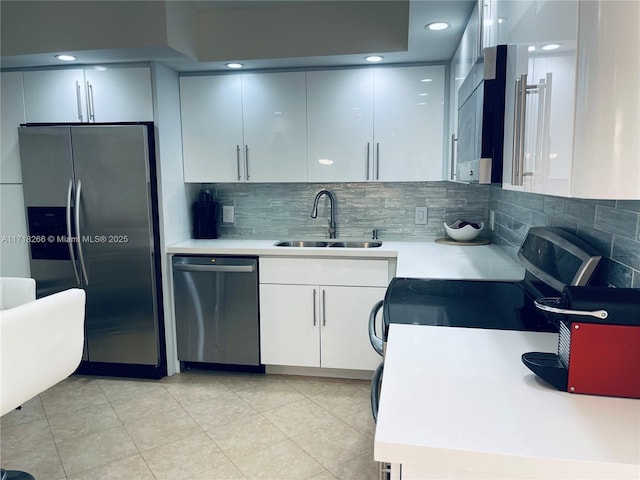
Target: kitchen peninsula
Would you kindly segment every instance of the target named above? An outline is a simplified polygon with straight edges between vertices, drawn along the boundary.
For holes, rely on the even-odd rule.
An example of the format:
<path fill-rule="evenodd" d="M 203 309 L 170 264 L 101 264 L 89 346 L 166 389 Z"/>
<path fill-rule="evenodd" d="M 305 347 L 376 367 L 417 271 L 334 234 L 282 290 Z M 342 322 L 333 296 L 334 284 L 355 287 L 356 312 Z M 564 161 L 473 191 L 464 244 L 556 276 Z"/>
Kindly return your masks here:
<path fill-rule="evenodd" d="M 412 480 L 438 478 L 477 478 L 636 479 L 640 477 L 640 400 L 576 394 L 558 391 L 535 377 L 520 361 L 521 354 L 531 351 L 555 351 L 558 334 L 406 325 L 392 325 L 385 360 L 384 379 L 375 439 L 374 459 L 391 463 L 395 472 L 402 464 L 402 477 L 392 475 L 392 479 Z"/>

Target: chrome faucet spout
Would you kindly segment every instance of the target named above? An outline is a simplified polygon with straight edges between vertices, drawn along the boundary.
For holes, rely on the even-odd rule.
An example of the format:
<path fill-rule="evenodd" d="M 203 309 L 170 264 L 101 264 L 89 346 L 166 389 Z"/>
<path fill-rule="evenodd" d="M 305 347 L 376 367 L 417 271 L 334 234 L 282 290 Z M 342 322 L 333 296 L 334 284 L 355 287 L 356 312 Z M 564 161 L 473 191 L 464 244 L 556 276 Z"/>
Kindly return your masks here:
<path fill-rule="evenodd" d="M 311 214 L 311 218 L 317 218 L 318 208 L 318 203 L 320 198 L 325 195 L 329 198 L 330 202 L 330 215 L 328 233 L 329 231 L 329 238 L 336 238 L 335 208 L 335 198 L 331 192 L 323 188 L 316 196 L 314 200 L 313 208 Z"/>

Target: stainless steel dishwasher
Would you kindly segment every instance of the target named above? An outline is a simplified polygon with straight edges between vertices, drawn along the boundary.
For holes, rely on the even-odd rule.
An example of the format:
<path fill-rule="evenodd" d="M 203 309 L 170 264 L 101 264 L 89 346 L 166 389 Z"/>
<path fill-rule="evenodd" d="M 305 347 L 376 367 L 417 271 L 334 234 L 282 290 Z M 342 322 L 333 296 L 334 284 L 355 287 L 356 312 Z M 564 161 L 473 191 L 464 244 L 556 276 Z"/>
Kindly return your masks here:
<path fill-rule="evenodd" d="M 260 366 L 259 343 L 258 289 L 257 257 L 248 257 L 173 256 L 174 297 L 177 339 L 177 347 L 178 359 L 183 362 L 255 366 Z"/>

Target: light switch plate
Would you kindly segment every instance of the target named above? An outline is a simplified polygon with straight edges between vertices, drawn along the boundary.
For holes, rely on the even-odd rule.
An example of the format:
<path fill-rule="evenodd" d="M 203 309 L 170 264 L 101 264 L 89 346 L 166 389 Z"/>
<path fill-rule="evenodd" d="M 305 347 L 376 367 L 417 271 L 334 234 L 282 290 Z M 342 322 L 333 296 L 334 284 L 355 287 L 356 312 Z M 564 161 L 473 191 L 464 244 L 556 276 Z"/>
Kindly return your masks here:
<path fill-rule="evenodd" d="M 234 206 L 223 206 L 222 209 L 222 214 L 223 212 L 222 219 L 222 223 L 227 224 L 233 224 L 235 220 L 234 215 Z"/>
<path fill-rule="evenodd" d="M 428 207 L 415 207 L 415 214 L 414 223 L 417 225 L 427 225 Z"/>

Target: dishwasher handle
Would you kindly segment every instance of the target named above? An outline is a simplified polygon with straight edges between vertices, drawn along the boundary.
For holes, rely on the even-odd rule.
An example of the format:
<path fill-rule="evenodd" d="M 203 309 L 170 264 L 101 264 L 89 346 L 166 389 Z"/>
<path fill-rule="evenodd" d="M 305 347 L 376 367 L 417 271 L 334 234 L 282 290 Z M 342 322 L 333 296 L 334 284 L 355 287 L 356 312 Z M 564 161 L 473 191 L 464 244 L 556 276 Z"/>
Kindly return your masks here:
<path fill-rule="evenodd" d="M 251 273 L 255 271 L 255 267 L 252 265 L 235 266 L 233 265 L 205 265 L 183 264 L 174 264 L 174 269 L 182 271 L 209 272 L 243 273 Z"/>

